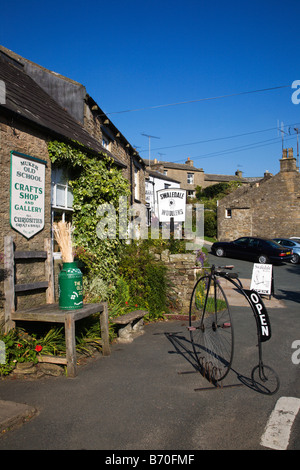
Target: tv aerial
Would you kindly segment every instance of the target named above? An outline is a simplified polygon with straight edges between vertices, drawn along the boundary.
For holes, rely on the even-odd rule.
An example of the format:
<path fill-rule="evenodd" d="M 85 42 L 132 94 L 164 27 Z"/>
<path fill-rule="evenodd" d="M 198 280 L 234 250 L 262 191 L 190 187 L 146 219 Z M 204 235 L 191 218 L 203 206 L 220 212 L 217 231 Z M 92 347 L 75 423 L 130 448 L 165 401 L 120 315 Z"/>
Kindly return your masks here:
<path fill-rule="evenodd" d="M 160 138 L 160 137 L 155 136 L 144 133 L 141 133 L 141 135 L 148 137 L 149 141 L 149 168 L 150 166 L 150 144 L 151 138 L 161 139 Z"/>

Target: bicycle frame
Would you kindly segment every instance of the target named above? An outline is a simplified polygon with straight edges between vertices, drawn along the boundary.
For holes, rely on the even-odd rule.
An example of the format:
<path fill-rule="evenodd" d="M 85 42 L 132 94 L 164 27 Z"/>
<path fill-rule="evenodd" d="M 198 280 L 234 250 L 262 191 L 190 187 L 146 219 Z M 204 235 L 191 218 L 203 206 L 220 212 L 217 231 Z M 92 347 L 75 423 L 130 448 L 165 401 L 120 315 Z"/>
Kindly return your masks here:
<path fill-rule="evenodd" d="M 216 269 L 223 269 L 221 268 L 216 268 L 213 265 L 211 269 L 211 275 L 215 280 L 218 276 L 224 278 L 234 285 L 238 290 L 247 300 L 250 305 L 256 321 L 257 329 L 258 342 L 259 354 L 259 375 L 261 380 L 267 380 L 264 374 L 264 366 L 262 358 L 262 342 L 268 341 L 271 337 L 271 326 L 267 310 L 265 306 L 259 293 L 253 290 L 248 289 L 244 289 L 240 280 L 235 281 L 233 277 L 230 277 L 230 273 L 220 271 L 216 271 Z M 232 269 L 231 265 L 223 268 Z"/>
<path fill-rule="evenodd" d="M 216 267 L 213 265 L 210 269 L 210 273 L 204 272 L 203 276 L 196 282 L 191 298 L 190 305 L 190 323 L 188 328 L 191 335 L 193 346 L 194 348 L 192 333 L 198 329 L 205 333 L 207 326 L 204 322 L 205 314 L 208 302 L 210 287 L 214 285 L 214 312 L 215 318 L 209 325 L 209 331 L 217 332 L 219 328 L 232 328 L 228 301 L 222 287 L 219 283 L 218 278 L 223 278 L 229 281 L 247 301 L 251 308 L 256 321 L 258 344 L 258 350 L 259 360 L 258 365 L 252 369 L 251 375 L 253 387 L 261 393 L 272 395 L 278 391 L 280 384 L 279 378 L 275 371 L 270 367 L 264 364 L 262 358 L 262 343 L 268 341 L 271 337 L 271 326 L 267 310 L 260 295 L 257 291 L 244 288 L 237 274 L 228 272 L 235 266 L 220 266 Z M 208 279 L 206 290 L 206 294 L 203 307 L 200 325 L 196 326 L 192 325 L 191 315 L 192 311 L 191 309 L 198 282 L 204 278 Z M 219 323 L 217 318 L 218 314 L 217 303 L 217 284 L 219 284 L 219 289 L 226 301 L 228 312 L 229 322 Z M 215 377 L 215 381 L 217 382 L 225 377 L 230 369 L 233 355 L 233 343 L 232 343 L 228 368 L 220 379 Z M 194 349 L 196 357 L 199 353 Z M 196 266 L 192 269 L 202 269 Z M 214 344 L 217 345 L 217 338 Z"/>

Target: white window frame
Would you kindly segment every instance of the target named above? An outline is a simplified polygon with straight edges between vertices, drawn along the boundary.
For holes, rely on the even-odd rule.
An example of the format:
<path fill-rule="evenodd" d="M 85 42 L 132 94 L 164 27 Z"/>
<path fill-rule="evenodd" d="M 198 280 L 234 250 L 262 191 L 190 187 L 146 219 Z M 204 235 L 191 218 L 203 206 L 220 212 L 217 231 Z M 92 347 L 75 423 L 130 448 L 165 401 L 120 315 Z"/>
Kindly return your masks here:
<path fill-rule="evenodd" d="M 61 219 L 63 222 L 66 221 L 66 216 L 70 216 L 73 212 L 73 198 L 72 189 L 68 182 L 68 170 L 61 168 L 53 168 L 51 178 L 51 219 L 53 224 L 55 213 L 61 214 Z M 52 243 L 53 251 L 53 259 L 61 259 L 61 254 L 59 251 L 55 252 L 54 249 L 55 241 L 54 237 L 53 230 L 51 230 Z M 58 201 L 63 203 L 58 205 L 57 196 L 57 189 L 61 189 L 63 192 L 63 201 Z M 71 194 L 71 204 L 69 197 Z"/>
<path fill-rule="evenodd" d="M 51 205 L 53 208 L 66 210 L 73 211 L 73 192 L 68 182 L 68 177 L 64 169 L 52 169 L 52 176 L 51 187 L 52 191 L 51 198 Z M 63 192 L 63 203 L 58 203 L 58 188 Z M 71 198 L 71 203 L 69 200 L 69 195 Z"/>
<path fill-rule="evenodd" d="M 103 135 L 102 136 L 102 145 L 105 149 L 110 150 L 110 146 L 111 142 L 109 138 L 107 136 Z"/>
<path fill-rule="evenodd" d="M 139 168 L 135 166 L 134 167 L 134 196 L 135 200 L 140 200 L 140 192 L 139 175 Z"/>
<path fill-rule="evenodd" d="M 226 208 L 225 211 L 225 218 L 230 219 L 232 218 L 232 209 L 230 208 Z"/>
<path fill-rule="evenodd" d="M 187 184 L 194 184 L 194 173 L 192 173 L 188 172 L 187 175 Z"/>

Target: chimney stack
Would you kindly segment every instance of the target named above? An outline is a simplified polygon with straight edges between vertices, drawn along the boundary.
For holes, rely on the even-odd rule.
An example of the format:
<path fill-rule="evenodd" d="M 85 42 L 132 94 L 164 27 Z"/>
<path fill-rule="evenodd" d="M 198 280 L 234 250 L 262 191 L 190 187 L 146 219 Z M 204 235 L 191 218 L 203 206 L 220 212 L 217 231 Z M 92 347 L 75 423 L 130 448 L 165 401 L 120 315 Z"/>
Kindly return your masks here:
<path fill-rule="evenodd" d="M 280 159 L 280 171 L 283 172 L 297 171 L 296 164 L 296 158 L 293 157 L 293 148 L 289 148 L 288 150 L 283 148 L 282 159 Z"/>
<path fill-rule="evenodd" d="M 191 166 L 193 166 L 193 160 L 190 160 L 190 157 L 188 157 L 186 162 L 185 163 Z"/>

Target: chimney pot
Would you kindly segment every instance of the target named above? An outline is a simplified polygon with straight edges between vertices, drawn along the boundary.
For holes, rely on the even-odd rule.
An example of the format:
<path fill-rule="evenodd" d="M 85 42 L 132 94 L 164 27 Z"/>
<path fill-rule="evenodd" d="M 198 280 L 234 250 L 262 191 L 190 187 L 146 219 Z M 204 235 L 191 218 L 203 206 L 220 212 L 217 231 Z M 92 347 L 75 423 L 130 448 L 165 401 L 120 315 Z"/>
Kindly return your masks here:
<path fill-rule="evenodd" d="M 190 157 L 188 157 L 186 162 L 185 163 L 191 166 L 193 166 L 193 160 L 190 160 Z"/>
<path fill-rule="evenodd" d="M 288 151 L 288 158 L 293 158 L 293 148 L 289 148 Z"/>

